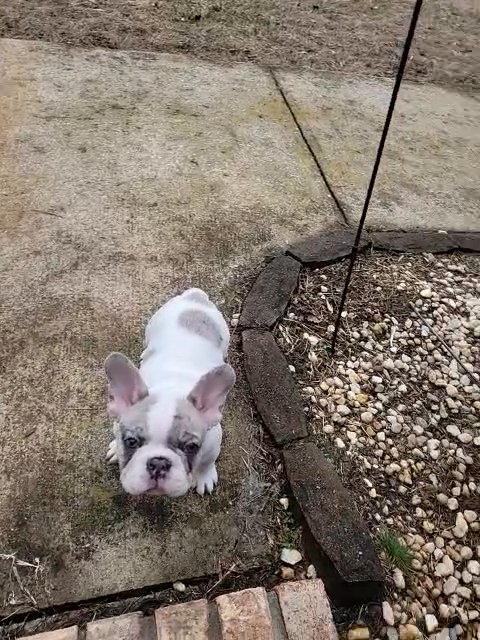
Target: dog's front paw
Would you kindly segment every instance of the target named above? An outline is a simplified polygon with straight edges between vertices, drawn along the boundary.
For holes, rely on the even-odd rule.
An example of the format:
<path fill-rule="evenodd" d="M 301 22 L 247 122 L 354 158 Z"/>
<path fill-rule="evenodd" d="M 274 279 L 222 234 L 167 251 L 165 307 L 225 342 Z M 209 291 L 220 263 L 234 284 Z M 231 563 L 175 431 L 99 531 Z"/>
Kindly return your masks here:
<path fill-rule="evenodd" d="M 203 495 L 206 493 L 211 493 L 218 482 L 218 476 L 215 464 L 213 464 L 204 471 L 205 472 L 199 474 L 194 485 L 198 494 Z"/>
<path fill-rule="evenodd" d="M 112 440 L 110 444 L 109 445 L 106 457 L 108 464 L 113 464 L 118 463 L 118 458 L 117 445 L 116 440 Z"/>

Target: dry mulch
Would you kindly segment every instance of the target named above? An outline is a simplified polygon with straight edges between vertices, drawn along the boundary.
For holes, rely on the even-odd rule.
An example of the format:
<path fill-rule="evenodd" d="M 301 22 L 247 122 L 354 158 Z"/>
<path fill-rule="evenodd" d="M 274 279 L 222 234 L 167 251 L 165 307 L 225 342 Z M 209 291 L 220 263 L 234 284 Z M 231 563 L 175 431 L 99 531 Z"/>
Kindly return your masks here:
<path fill-rule="evenodd" d="M 0 37 L 40 40 L 83 47 L 97 47 L 190 53 L 214 61 L 252 61 L 264 65 L 339 71 L 384 76 L 392 76 L 397 66 L 413 6 L 413 0 L 298 0 L 294 2 L 279 0 L 37 0 L 4 0 L 0 5 Z M 408 72 L 409 79 L 478 88 L 480 81 L 480 48 L 477 40 L 480 29 L 480 5 L 478 0 L 430 0 L 424 3 Z"/>

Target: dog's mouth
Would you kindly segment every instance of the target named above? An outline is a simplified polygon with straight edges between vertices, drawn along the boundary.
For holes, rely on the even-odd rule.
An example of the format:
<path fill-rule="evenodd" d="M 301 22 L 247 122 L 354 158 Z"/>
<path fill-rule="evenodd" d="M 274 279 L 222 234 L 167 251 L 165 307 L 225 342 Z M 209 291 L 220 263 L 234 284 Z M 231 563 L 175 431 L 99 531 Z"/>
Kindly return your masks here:
<path fill-rule="evenodd" d="M 171 498 L 177 498 L 182 496 L 186 494 L 191 486 L 186 486 L 174 488 L 167 489 L 161 486 L 154 486 L 149 488 L 145 491 L 143 495 L 160 497 L 161 496 L 165 496 Z"/>
<path fill-rule="evenodd" d="M 156 486 L 150 488 L 145 491 L 145 495 L 149 495 L 162 496 L 167 495 L 165 491 L 160 487 Z"/>
<path fill-rule="evenodd" d="M 143 477 L 139 477 L 130 470 L 122 470 L 122 476 L 121 480 L 124 490 L 132 495 L 145 496 L 169 497 L 174 498 L 179 497 L 187 493 L 192 484 L 191 479 L 191 474 L 186 474 L 184 478 L 179 469 L 173 469 L 173 476 L 168 475 L 163 478 L 148 478 L 146 473 Z"/>

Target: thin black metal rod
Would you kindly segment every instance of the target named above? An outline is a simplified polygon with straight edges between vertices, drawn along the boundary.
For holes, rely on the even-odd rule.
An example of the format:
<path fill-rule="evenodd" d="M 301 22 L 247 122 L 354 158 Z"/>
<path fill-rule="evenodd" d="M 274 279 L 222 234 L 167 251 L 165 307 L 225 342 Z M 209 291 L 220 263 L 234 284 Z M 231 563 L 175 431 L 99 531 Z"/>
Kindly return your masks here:
<path fill-rule="evenodd" d="M 423 0 L 416 0 L 411 19 L 395 81 L 385 122 L 370 180 L 351 255 L 348 270 L 340 303 L 331 345 L 331 354 L 333 358 L 335 350 L 338 334 L 342 319 L 342 315 L 345 305 L 355 262 L 358 254 L 359 245 L 365 222 L 379 167 L 398 95 L 408 58 Z"/>

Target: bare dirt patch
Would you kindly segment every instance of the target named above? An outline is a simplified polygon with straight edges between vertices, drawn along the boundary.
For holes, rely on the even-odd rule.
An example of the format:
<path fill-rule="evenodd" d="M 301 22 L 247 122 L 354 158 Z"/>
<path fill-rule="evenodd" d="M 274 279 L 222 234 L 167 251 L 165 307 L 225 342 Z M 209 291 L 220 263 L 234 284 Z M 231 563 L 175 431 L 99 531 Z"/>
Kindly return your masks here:
<path fill-rule="evenodd" d="M 266 65 L 352 72 L 361 74 L 392 75 L 397 65 L 413 4 L 410 0 L 357 0 L 301 0 L 294 2 L 278 0 L 38 0 L 34 3 L 22 0 L 4 0 L 0 6 L 0 37 L 36 39 L 77 46 L 185 52 L 217 61 L 247 60 Z M 478 35 L 480 28 L 480 5 L 478 0 L 429 0 L 424 6 L 407 75 L 411 80 L 428 81 L 471 87 L 479 86 L 480 54 Z"/>

